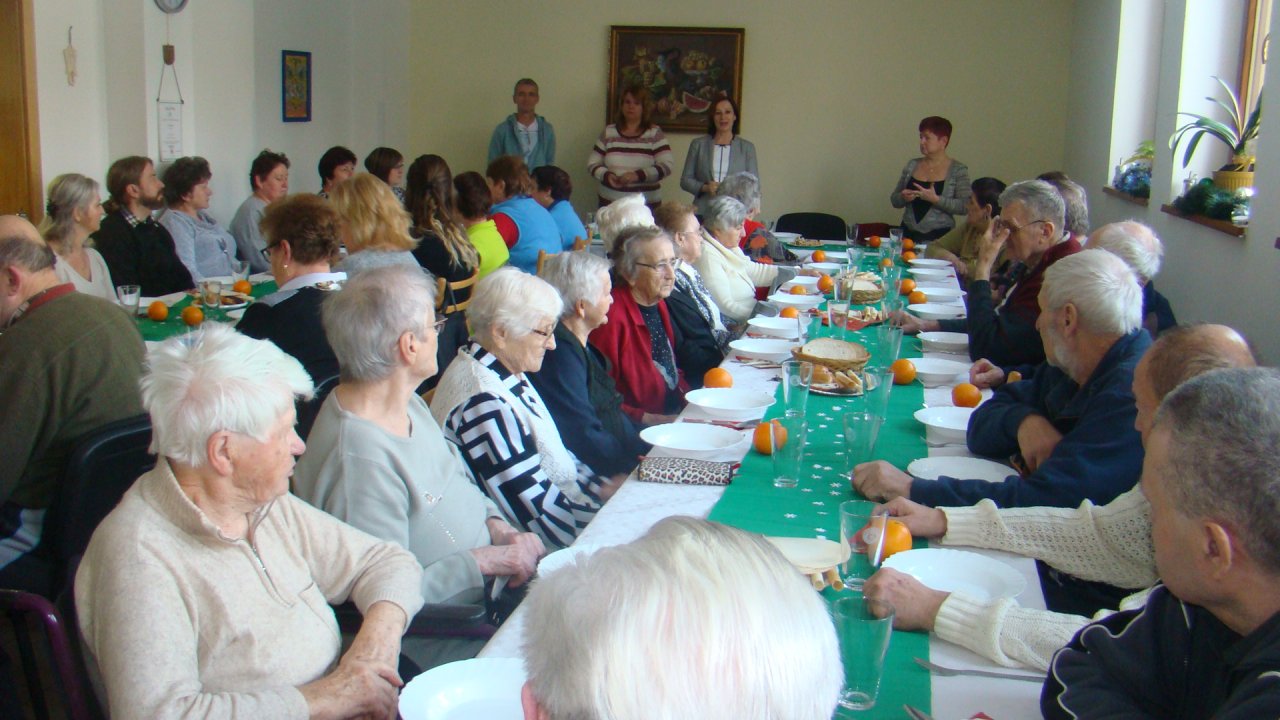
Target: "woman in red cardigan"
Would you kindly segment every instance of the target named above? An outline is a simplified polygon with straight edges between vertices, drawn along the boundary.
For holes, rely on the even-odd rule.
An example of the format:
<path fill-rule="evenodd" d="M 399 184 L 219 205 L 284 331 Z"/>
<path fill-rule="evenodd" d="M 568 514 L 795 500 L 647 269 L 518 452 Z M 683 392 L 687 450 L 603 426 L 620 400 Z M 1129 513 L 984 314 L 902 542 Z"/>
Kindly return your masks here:
<path fill-rule="evenodd" d="M 665 303 L 673 288 L 680 260 L 672 238 L 652 225 L 624 229 L 616 239 L 613 300 L 606 323 L 593 331 L 588 340 L 611 362 L 609 372 L 623 398 L 623 411 L 635 421 L 648 425 L 670 422 L 685 404 L 684 395 L 688 386 L 676 365 L 675 352 L 679 339 Z"/>

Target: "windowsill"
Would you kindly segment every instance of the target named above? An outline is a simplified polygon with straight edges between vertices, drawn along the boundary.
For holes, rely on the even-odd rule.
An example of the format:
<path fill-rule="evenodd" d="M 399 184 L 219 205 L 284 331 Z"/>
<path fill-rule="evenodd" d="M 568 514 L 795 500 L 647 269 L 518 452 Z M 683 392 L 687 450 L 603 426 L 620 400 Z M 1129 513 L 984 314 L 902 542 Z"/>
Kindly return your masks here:
<path fill-rule="evenodd" d="M 1139 197 L 1119 190 L 1110 186 L 1104 186 L 1103 189 L 1104 194 L 1121 200 L 1127 202 L 1145 207 L 1149 206 L 1149 198 Z"/>
<path fill-rule="evenodd" d="M 1188 215 L 1169 204 L 1161 205 L 1161 212 L 1180 218 L 1234 237 L 1244 237 L 1247 228 L 1239 227 L 1227 221 L 1218 220 L 1198 215 Z"/>

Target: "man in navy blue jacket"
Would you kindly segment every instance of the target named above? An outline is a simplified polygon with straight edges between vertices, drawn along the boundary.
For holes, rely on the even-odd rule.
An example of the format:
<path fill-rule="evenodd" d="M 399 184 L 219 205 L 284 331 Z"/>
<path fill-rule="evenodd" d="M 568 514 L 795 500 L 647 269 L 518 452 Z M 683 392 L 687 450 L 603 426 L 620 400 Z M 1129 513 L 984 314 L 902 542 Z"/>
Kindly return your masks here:
<path fill-rule="evenodd" d="M 1280 718 L 1280 499 L 1280 376 L 1276 369 L 1221 369 L 1188 381 L 1164 399 L 1149 438 L 1141 489 L 1151 505 L 1152 536 L 1157 567 L 1164 584 L 1153 591 L 1143 609 L 1118 613 L 1083 628 L 1069 645 L 1055 654 L 1041 697 L 1042 715 L 1048 719 L 1111 717 L 1176 719 L 1187 718 Z"/>
<path fill-rule="evenodd" d="M 989 498 L 1001 507 L 1077 507 L 1084 499 L 1103 505 L 1138 483 L 1143 457 L 1141 439 L 1134 427 L 1136 408 L 1132 389 L 1133 371 L 1152 341 L 1142 328 L 1140 288 L 1132 271 L 1119 258 L 1103 250 L 1088 250 L 1057 261 L 1047 272 L 1039 300 L 1042 311 L 1037 323 L 1046 351 L 1047 363 L 1019 368 L 1025 379 L 1008 384 L 1004 370 L 980 359 L 971 373 L 978 381 L 1000 388 L 971 415 L 967 436 L 969 449 L 976 454 L 1019 461 L 1027 472 L 994 482 L 943 477 L 933 481 L 915 479 L 883 461 L 861 464 L 854 470 L 853 487 L 870 499 L 885 501 L 902 495 L 926 506 L 964 506 Z"/>

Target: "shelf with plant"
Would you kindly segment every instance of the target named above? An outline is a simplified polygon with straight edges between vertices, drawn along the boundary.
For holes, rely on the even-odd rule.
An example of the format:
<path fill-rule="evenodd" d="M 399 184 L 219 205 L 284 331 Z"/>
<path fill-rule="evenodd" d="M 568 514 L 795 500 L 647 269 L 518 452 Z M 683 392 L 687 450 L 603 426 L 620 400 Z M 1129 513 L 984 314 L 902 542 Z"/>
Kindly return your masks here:
<path fill-rule="evenodd" d="M 1169 142 L 1172 154 L 1176 158 L 1178 146 L 1186 139 L 1182 162 L 1183 169 L 1187 167 L 1201 141 L 1206 137 L 1222 142 L 1231 151 L 1231 161 L 1214 172 L 1214 183 L 1225 189 L 1234 190 L 1252 186 L 1254 163 L 1253 147 L 1258 136 L 1261 117 L 1261 93 L 1253 108 L 1244 107 L 1235 91 L 1219 77 L 1213 76 L 1226 93 L 1229 102 L 1208 95 L 1206 99 L 1223 109 L 1229 118 L 1226 123 L 1201 114 L 1181 111 L 1177 114 L 1192 119 L 1176 129 Z"/>

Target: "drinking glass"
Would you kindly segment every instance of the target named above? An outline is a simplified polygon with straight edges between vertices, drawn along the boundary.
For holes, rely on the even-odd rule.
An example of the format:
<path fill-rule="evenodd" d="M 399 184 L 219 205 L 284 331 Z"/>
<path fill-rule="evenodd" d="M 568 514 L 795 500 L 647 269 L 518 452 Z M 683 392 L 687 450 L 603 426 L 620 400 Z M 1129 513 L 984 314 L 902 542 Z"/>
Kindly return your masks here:
<path fill-rule="evenodd" d="M 116 292 L 119 304 L 128 312 L 131 317 L 136 317 L 138 313 L 141 296 L 141 289 L 139 285 L 133 284 L 121 285 L 116 287 Z"/>
<path fill-rule="evenodd" d="M 839 642 L 844 673 L 844 685 L 838 701 L 841 707 L 853 710 L 866 710 L 875 706 L 883 674 L 884 662 L 891 639 L 895 609 L 887 601 L 865 598 L 860 593 L 837 599 L 833 607 L 833 614 Z"/>
<path fill-rule="evenodd" d="M 901 247 L 903 238 L 903 228 L 890 228 L 890 237 L 893 244 L 899 248 Z"/>
<path fill-rule="evenodd" d="M 847 317 L 850 303 L 846 300 L 833 300 L 828 301 L 827 307 L 829 318 L 829 323 L 832 330 L 832 337 L 845 340 L 847 332 Z"/>
<path fill-rule="evenodd" d="M 883 420 L 883 416 L 870 412 L 850 412 L 843 415 L 843 423 L 844 435 L 848 465 L 850 472 L 857 464 L 872 460 L 874 455 L 874 449 Z"/>
<path fill-rule="evenodd" d="M 886 294 L 886 298 L 900 296 L 900 283 L 902 276 L 902 268 L 897 265 L 881 268 L 881 277 L 883 281 Z"/>
<path fill-rule="evenodd" d="M 200 283 L 201 301 L 206 309 L 216 309 L 221 308 L 222 282 L 217 280 L 202 280 Z"/>
<path fill-rule="evenodd" d="M 898 358 L 904 331 L 901 326 L 887 321 L 875 327 L 879 353 L 885 365 L 889 365 Z"/>
<path fill-rule="evenodd" d="M 803 468 L 804 448 L 807 437 L 807 422 L 802 415 L 787 415 L 769 423 L 775 488 L 793 488 L 798 485 Z"/>
<path fill-rule="evenodd" d="M 232 261 L 232 269 L 233 283 L 248 278 L 249 264 L 247 261 Z"/>
<path fill-rule="evenodd" d="M 863 373 L 865 408 L 867 412 L 878 415 L 882 418 L 886 416 L 890 393 L 893 386 L 894 375 L 891 367 L 884 365 L 866 366 Z"/>
<path fill-rule="evenodd" d="M 806 408 L 813 371 L 813 363 L 793 359 L 782 361 L 781 367 L 782 391 L 785 415 L 803 416 Z"/>
<path fill-rule="evenodd" d="M 861 592 L 864 584 L 878 568 L 883 555 L 884 530 L 887 525 L 888 517 L 887 513 L 871 514 L 872 505 L 864 500 L 849 500 L 841 503 L 839 508 L 840 516 L 841 540 L 850 547 L 850 557 L 840 568 L 841 578 L 845 585 L 856 592 Z"/>
<path fill-rule="evenodd" d="M 850 246 L 848 249 L 848 259 L 845 268 L 847 272 L 857 273 L 860 269 L 862 260 L 865 254 L 865 249 L 859 246 Z"/>

